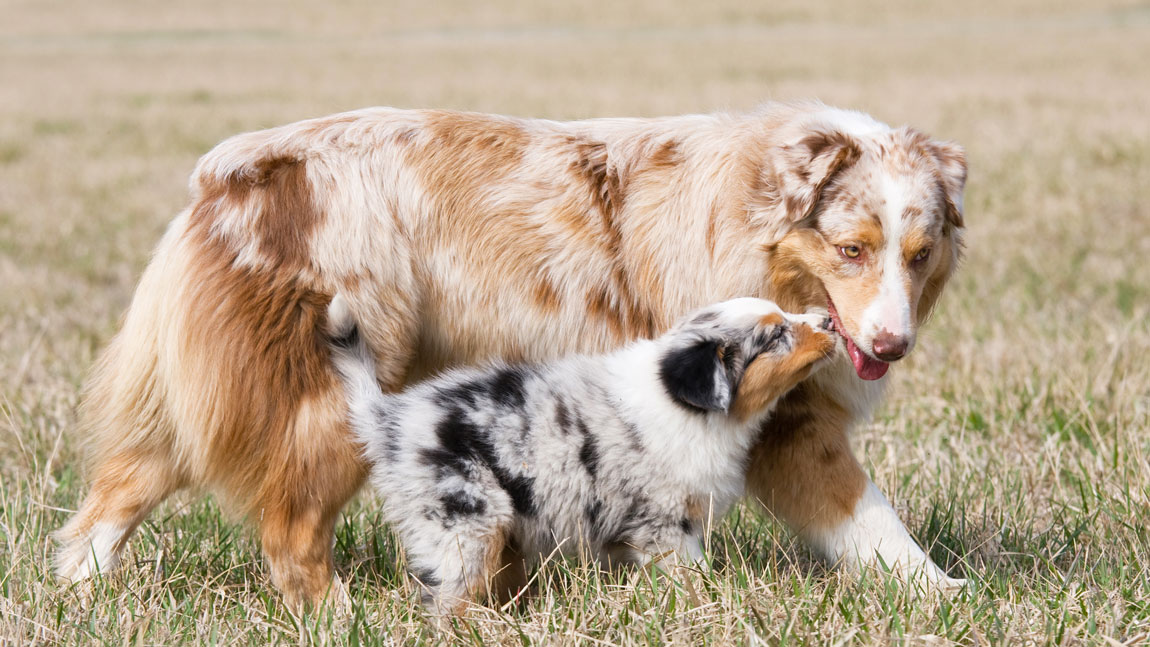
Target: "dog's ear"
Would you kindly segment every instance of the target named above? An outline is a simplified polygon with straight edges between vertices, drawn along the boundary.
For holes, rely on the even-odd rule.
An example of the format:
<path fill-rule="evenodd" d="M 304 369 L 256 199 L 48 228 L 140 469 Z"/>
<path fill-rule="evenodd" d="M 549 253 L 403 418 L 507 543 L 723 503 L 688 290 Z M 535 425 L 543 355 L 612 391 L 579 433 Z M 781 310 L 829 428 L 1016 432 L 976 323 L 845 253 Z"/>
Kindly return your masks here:
<path fill-rule="evenodd" d="M 836 130 L 812 132 L 795 144 L 784 147 L 784 157 L 788 163 L 782 168 L 780 189 L 787 215 L 794 223 L 811 215 L 825 186 L 837 172 L 857 160 L 860 154 L 860 148 L 849 135 Z"/>
<path fill-rule="evenodd" d="M 839 130 L 811 130 L 792 143 L 783 146 L 777 155 L 772 155 L 763 171 L 762 185 L 766 190 L 766 195 L 755 197 L 774 207 L 763 224 L 769 229 L 768 236 L 772 241 L 781 239 L 791 227 L 812 215 L 824 189 L 835 175 L 855 162 L 861 154 L 861 150 L 853 138 Z"/>
<path fill-rule="evenodd" d="M 695 340 L 688 344 L 675 347 L 667 351 L 660 361 L 659 376 L 664 388 L 672 399 L 692 410 L 721 412 L 725 413 L 729 410 L 738 379 L 736 349 L 725 345 L 721 339 L 703 337 Z"/>
<path fill-rule="evenodd" d="M 960 228 L 964 227 L 963 208 L 963 195 L 967 174 L 967 168 L 965 151 L 960 145 L 950 142 L 931 140 L 927 145 L 927 149 L 937 162 L 939 169 L 939 180 L 943 189 L 945 203 L 945 215 L 947 223 L 953 227 Z"/>

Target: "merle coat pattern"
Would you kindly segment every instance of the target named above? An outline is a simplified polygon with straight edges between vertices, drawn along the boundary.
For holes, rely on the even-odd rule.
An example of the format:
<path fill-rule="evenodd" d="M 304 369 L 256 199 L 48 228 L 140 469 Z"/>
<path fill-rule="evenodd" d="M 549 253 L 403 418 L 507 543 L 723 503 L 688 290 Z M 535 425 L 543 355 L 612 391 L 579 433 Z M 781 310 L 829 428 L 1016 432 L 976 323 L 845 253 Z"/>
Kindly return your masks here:
<path fill-rule="evenodd" d="M 102 353 L 83 391 L 74 438 L 84 442 L 91 488 L 79 509 L 57 533 L 56 575 L 72 583 L 116 568 L 133 533 L 159 503 L 181 489 L 213 494 L 224 509 L 255 524 L 271 581 L 294 609 L 325 601 L 347 605 L 346 590 L 333 568 L 333 530 L 340 511 L 367 478 L 368 469 L 348 425 L 343 388 L 328 359 L 326 309 L 337 292 L 352 305 L 384 391 L 396 391 L 452 367 L 495 361 L 548 362 L 574 353 L 601 354 L 659 333 L 695 307 L 735 297 L 767 297 L 791 313 L 826 307 L 842 340 L 838 359 L 783 396 L 746 463 L 746 494 L 831 563 L 855 570 L 879 564 L 908 579 L 947 589 L 963 585 L 932 562 L 856 458 L 848 435 L 881 401 L 890 364 L 915 349 L 917 335 L 958 264 L 963 246 L 966 163 L 962 148 L 906 127 L 893 128 L 865 114 L 809 103 L 769 103 L 749 113 L 558 121 L 435 110 L 366 109 L 231 137 L 203 157 L 191 177 L 188 207 L 173 219 L 144 272 L 119 332 Z"/>
<path fill-rule="evenodd" d="M 350 396 L 353 427 L 372 466 L 372 481 L 384 498 L 385 513 L 404 543 L 412 572 L 423 586 L 425 604 L 433 611 L 457 611 L 461 602 L 491 590 L 491 582 L 509 550 L 529 559 L 540 554 L 582 552 L 607 564 L 644 563 L 660 555 L 672 561 L 699 562 L 704 529 L 742 494 L 747 454 L 773 402 L 834 350 L 835 338 L 825 314 L 787 315 L 771 302 L 747 298 L 726 302 L 692 313 L 661 338 L 637 342 L 609 356 L 573 356 L 547 365 L 497 365 L 478 369 L 456 370 L 397 394 L 384 394 L 377 385 L 374 363 L 342 298 L 332 304 L 333 358 Z"/>

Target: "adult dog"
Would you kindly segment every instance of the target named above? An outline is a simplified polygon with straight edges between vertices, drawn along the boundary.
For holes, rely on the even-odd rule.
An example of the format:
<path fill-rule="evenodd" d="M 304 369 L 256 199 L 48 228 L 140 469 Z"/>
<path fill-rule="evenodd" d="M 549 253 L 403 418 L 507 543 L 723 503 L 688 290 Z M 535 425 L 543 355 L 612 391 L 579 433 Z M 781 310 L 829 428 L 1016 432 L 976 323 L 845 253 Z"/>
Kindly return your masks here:
<path fill-rule="evenodd" d="M 333 525 L 339 511 L 365 479 L 366 468 L 348 428 L 346 402 L 324 345 L 325 310 L 333 294 L 345 295 L 377 360 L 379 384 L 390 391 L 449 366 L 488 360 L 543 361 L 571 353 L 600 353 L 660 332 L 695 307 L 736 296 L 764 296 L 792 312 L 828 306 L 847 348 L 838 361 L 804 382 L 782 400 L 751 455 L 747 491 L 831 561 L 862 565 L 876 560 L 937 582 L 953 583 L 923 554 L 851 453 L 847 432 L 875 405 L 888 362 L 905 356 L 956 264 L 960 253 L 965 162 L 963 149 L 906 128 L 893 129 L 862 114 L 814 104 L 770 104 L 751 114 L 556 122 L 443 111 L 363 110 L 232 137 L 202 158 L 191 180 L 192 204 L 171 223 L 141 281 L 121 330 L 101 357 L 82 399 L 80 434 L 92 447 L 92 488 L 78 513 L 59 532 L 58 575 L 72 581 L 114 567 L 128 537 L 153 507 L 178 488 L 210 489 L 227 507 L 256 521 L 273 580 L 292 604 L 322 599 L 332 586 Z"/>

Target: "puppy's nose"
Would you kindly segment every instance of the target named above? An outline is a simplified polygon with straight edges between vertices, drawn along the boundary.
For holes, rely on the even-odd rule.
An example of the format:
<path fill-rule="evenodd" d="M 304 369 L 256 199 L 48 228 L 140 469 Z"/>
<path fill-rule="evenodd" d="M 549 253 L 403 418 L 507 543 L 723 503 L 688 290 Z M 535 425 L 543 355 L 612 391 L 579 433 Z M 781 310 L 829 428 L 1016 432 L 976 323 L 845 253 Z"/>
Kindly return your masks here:
<path fill-rule="evenodd" d="M 825 330 L 830 331 L 834 331 L 834 324 L 833 320 L 830 316 L 826 316 L 822 322 L 820 327 Z"/>
<path fill-rule="evenodd" d="M 908 338 L 895 335 L 883 329 L 875 335 L 872 346 L 874 354 L 878 359 L 888 362 L 897 360 L 903 357 L 907 350 L 909 343 Z"/>

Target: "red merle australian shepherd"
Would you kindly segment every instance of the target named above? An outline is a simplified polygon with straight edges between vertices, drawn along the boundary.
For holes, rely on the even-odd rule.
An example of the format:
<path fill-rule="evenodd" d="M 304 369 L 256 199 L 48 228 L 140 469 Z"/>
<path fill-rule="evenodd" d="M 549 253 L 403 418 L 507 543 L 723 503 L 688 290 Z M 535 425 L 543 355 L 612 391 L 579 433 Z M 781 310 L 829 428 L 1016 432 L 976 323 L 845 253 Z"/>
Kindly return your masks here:
<path fill-rule="evenodd" d="M 211 491 L 231 510 L 256 521 L 273 580 L 292 604 L 316 602 L 340 588 L 332 569 L 333 524 L 342 506 L 360 487 L 368 470 L 349 430 L 345 399 L 325 342 L 326 309 L 334 294 L 343 294 L 359 320 L 383 388 L 394 390 L 448 367 L 490 360 L 545 361 L 570 353 L 601 353 L 662 332 L 683 314 L 705 304 L 741 296 L 767 297 L 791 312 L 827 307 L 844 342 L 836 360 L 785 395 L 751 453 L 746 491 L 832 562 L 860 566 L 880 561 L 907 575 L 944 586 L 958 585 L 928 559 L 852 455 L 847 434 L 880 398 L 888 365 L 907 354 L 960 257 L 965 160 L 963 149 L 908 128 L 891 128 L 863 114 L 811 104 L 769 104 L 749 114 L 560 122 L 430 110 L 368 109 L 232 137 L 204 156 L 193 175 L 190 206 L 173 220 L 141 280 L 122 327 L 99 361 L 82 397 L 80 434 L 90 445 L 92 487 L 80 510 L 59 532 L 58 575 L 74 581 L 114 567 L 129 537 L 154 506 L 182 487 Z"/>

